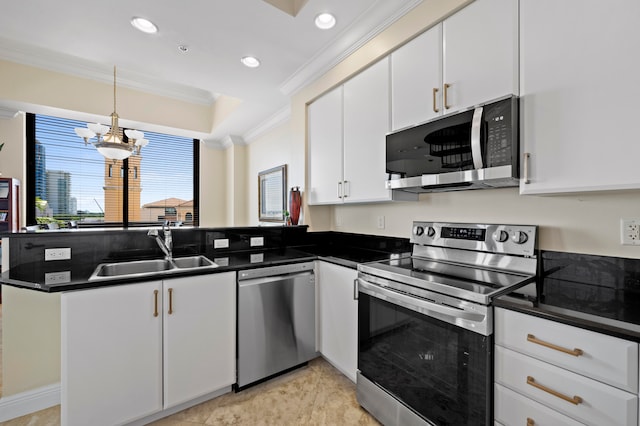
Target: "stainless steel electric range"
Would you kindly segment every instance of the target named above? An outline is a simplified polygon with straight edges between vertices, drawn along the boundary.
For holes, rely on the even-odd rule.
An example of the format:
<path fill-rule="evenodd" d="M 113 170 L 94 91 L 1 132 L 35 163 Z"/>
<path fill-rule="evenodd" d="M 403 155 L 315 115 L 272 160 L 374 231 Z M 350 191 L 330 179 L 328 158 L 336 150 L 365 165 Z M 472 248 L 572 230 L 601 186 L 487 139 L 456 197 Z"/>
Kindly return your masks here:
<path fill-rule="evenodd" d="M 520 225 L 414 222 L 411 235 L 413 247 L 411 256 L 386 261 L 364 264 L 358 266 L 358 323 L 359 331 L 357 393 L 359 403 L 385 425 L 492 425 L 493 349 L 493 298 L 535 281 L 537 265 L 537 226 Z"/>

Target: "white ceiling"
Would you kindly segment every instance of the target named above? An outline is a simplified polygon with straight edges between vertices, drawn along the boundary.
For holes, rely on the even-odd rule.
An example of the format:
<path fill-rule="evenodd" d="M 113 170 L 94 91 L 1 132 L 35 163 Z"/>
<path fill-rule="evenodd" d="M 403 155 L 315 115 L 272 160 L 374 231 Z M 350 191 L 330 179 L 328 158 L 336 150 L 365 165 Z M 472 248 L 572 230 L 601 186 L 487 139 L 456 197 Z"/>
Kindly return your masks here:
<path fill-rule="evenodd" d="M 238 136 L 249 140 L 273 121 L 286 116 L 291 95 L 321 75 L 355 49 L 363 44 L 423 0 L 309 0 L 295 18 L 262 0 L 189 0 L 182 2 L 163 0 L 112 0 L 103 2 L 80 0 L 30 0 L 5 2 L 0 13 L 0 58 L 107 82 L 112 80 L 112 65 L 118 66 L 118 84 L 199 103 L 212 103 L 220 93 L 243 100 L 238 109 L 209 135 L 199 135 L 205 140 L 220 141 L 229 136 Z M 134 15 L 148 18 L 159 27 L 159 34 L 148 35 L 135 30 L 129 22 Z M 319 30 L 312 24 L 316 15 L 326 10 L 337 16 L 337 25 L 331 30 Z M 240 63 L 240 58 L 247 55 L 257 56 L 263 64 L 257 69 L 248 69 Z M 187 54 L 179 52 L 178 45 L 189 47 Z"/>

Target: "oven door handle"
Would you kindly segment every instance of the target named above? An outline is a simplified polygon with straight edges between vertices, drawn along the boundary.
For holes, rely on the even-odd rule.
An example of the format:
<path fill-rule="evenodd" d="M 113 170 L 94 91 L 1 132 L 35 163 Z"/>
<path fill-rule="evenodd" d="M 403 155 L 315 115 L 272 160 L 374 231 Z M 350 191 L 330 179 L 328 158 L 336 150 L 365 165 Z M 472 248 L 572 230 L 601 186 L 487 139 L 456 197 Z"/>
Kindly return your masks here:
<path fill-rule="evenodd" d="M 450 323 L 459 325 L 460 320 L 464 320 L 475 323 L 480 323 L 485 322 L 487 318 L 484 314 L 476 312 L 471 312 L 450 306 L 442 305 L 419 298 L 405 295 L 394 290 L 370 283 L 358 277 L 359 291 L 369 295 L 426 315 L 442 319 Z"/>

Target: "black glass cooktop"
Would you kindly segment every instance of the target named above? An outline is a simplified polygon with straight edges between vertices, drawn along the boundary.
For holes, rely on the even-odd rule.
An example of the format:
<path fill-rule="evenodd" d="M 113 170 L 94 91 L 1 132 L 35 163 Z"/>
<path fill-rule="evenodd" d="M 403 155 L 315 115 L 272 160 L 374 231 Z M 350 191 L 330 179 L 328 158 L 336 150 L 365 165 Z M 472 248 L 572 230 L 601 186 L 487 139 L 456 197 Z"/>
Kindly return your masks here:
<path fill-rule="evenodd" d="M 414 257 L 403 257 L 403 258 L 371 263 L 359 266 L 359 270 L 365 273 L 408 284 L 412 286 L 441 293 L 484 304 L 489 304 L 493 298 L 514 288 L 524 285 L 533 280 L 533 276 L 518 274 L 459 264 Z"/>

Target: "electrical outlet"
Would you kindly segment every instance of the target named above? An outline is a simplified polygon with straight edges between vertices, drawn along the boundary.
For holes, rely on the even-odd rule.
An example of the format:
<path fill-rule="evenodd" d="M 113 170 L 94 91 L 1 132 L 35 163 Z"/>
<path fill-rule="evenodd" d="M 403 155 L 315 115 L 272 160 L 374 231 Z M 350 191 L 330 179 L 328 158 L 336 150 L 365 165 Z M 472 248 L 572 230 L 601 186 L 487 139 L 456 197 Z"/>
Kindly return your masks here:
<path fill-rule="evenodd" d="M 67 260 L 71 259 L 71 248 L 53 248 L 49 249 L 45 249 L 45 261 Z"/>
<path fill-rule="evenodd" d="M 58 272 L 45 273 L 45 285 L 51 285 L 67 283 L 71 282 L 71 271 L 62 271 Z"/>
<path fill-rule="evenodd" d="M 640 218 L 631 218 L 627 219 L 621 219 L 621 245 L 640 245 Z"/>
<path fill-rule="evenodd" d="M 377 228 L 380 229 L 384 229 L 385 227 L 385 216 L 377 216 Z"/>
<path fill-rule="evenodd" d="M 215 239 L 213 244 L 215 249 L 220 248 L 228 248 L 229 246 L 229 240 L 227 239 Z"/>
<path fill-rule="evenodd" d="M 251 237 L 250 240 L 250 245 L 251 247 L 258 246 L 263 246 L 264 244 L 264 237 Z"/>

